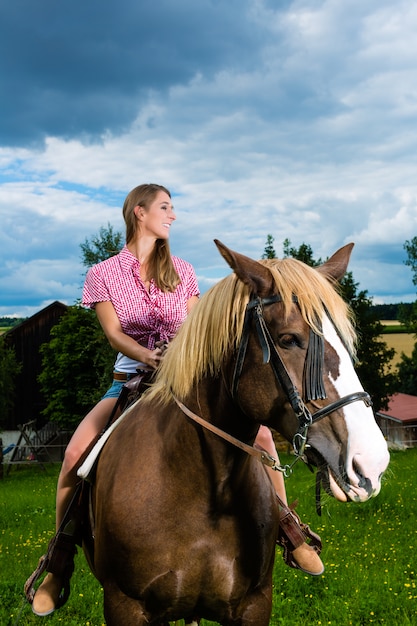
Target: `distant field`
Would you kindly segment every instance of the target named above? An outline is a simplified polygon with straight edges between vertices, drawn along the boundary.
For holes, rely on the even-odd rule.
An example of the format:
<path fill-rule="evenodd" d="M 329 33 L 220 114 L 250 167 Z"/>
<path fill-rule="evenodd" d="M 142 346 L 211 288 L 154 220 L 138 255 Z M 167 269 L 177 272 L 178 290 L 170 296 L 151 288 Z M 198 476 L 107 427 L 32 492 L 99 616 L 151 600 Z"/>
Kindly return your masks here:
<path fill-rule="evenodd" d="M 413 335 L 407 334 L 401 334 L 383 334 L 382 336 L 383 340 L 389 348 L 394 348 L 396 353 L 396 354 L 393 360 L 393 364 L 396 364 L 400 361 L 402 352 L 403 353 L 410 358 L 416 341 Z"/>
<path fill-rule="evenodd" d="M 395 320 L 382 320 L 381 324 L 387 327 L 387 331 L 389 327 L 391 332 L 383 333 L 382 338 L 389 348 L 394 348 L 396 354 L 391 364 L 396 365 L 400 362 L 402 352 L 407 356 L 411 356 L 415 344 L 417 340 L 413 334 L 405 333 L 398 333 L 392 332 L 392 328 L 396 326 L 400 326 L 399 322 Z"/>

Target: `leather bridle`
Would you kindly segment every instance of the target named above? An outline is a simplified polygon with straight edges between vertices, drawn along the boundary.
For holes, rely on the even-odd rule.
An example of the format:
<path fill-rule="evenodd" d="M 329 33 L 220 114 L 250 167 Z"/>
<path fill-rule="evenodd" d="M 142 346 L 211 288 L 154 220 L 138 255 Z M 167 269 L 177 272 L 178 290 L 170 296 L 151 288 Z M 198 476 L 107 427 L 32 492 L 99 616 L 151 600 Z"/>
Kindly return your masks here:
<path fill-rule="evenodd" d="M 360 391 L 349 394 L 319 409 L 313 415 L 302 399 L 288 372 L 271 336 L 263 315 L 264 306 L 282 301 L 282 297 L 278 294 L 265 298 L 257 297 L 249 301 L 246 310 L 241 341 L 238 351 L 232 382 L 232 396 L 236 398 L 241 373 L 243 368 L 250 332 L 250 325 L 253 320 L 263 355 L 263 364 L 270 364 L 276 378 L 284 391 L 298 421 L 298 428 L 293 438 L 293 447 L 297 456 L 303 455 L 307 438 L 308 428 L 314 423 L 322 419 L 331 413 L 343 407 L 356 401 L 362 401 L 368 406 L 373 405 L 368 392 Z M 322 400 L 326 397 L 323 386 Z M 297 303 L 297 298 L 293 295 L 293 302 Z"/>

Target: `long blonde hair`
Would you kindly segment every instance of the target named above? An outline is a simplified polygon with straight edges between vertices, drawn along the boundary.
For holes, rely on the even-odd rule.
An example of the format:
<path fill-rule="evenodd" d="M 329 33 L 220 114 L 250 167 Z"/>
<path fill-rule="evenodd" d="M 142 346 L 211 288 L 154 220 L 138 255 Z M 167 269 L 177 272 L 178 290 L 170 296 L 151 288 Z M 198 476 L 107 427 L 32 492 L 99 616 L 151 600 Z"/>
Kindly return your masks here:
<path fill-rule="evenodd" d="M 149 277 L 153 278 L 158 288 L 165 292 L 174 292 L 180 281 L 180 279 L 173 264 L 168 240 L 162 239 L 157 239 L 155 245 L 148 262 L 148 267 Z M 137 230 L 137 220 L 134 210 L 137 205 L 147 210 L 157 194 L 161 191 L 166 193 L 171 199 L 170 191 L 163 186 L 155 184 L 143 184 L 134 188 L 127 196 L 124 202 L 123 209 L 123 215 L 126 226 L 126 244 L 129 244 L 135 238 Z"/>

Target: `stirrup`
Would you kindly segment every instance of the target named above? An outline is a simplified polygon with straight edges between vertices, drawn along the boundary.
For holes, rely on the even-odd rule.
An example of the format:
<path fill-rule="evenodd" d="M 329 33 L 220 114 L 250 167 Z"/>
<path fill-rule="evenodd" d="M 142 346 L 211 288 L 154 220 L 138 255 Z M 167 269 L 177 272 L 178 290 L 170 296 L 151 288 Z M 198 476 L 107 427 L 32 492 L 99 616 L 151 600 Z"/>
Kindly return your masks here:
<path fill-rule="evenodd" d="M 53 537 L 49 543 L 47 553 L 40 558 L 37 567 L 27 580 L 24 586 L 24 591 L 26 598 L 30 604 L 32 604 L 37 590 L 34 586 L 44 572 L 49 572 L 59 577 L 62 581 L 62 587 L 55 610 L 61 607 L 67 602 L 70 592 L 70 581 L 74 568 L 74 558 L 77 551 L 73 537 L 60 532 Z"/>
<path fill-rule="evenodd" d="M 302 522 L 295 510 L 298 502 L 292 503 L 288 508 L 279 498 L 280 510 L 279 530 L 276 543 L 283 548 L 283 559 L 288 566 L 299 569 L 299 566 L 293 557 L 293 551 L 305 542 L 320 556 L 322 548 L 322 544 L 320 536 L 310 529 L 309 525 Z"/>

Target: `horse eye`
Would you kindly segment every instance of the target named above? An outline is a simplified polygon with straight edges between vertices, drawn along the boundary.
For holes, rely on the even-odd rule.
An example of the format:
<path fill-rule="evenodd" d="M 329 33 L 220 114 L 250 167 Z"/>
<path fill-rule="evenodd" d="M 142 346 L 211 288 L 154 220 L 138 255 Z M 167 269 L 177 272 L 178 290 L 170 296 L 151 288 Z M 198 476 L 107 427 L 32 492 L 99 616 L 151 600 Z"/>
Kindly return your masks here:
<path fill-rule="evenodd" d="M 283 348 L 288 348 L 299 347 L 300 343 L 297 338 L 296 335 L 290 334 L 284 334 L 279 337 L 278 341 L 279 345 Z"/>

